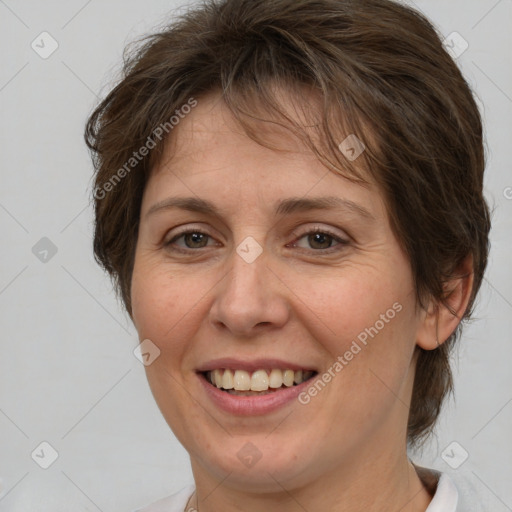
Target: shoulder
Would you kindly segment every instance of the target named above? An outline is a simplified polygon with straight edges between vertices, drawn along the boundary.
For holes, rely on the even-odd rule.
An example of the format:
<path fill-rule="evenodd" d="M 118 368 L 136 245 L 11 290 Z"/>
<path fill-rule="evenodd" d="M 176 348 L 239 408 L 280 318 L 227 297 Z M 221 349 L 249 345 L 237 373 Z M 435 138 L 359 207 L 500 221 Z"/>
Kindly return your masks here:
<path fill-rule="evenodd" d="M 194 484 L 190 484 L 178 492 L 147 505 L 144 507 L 134 511 L 135 512 L 184 512 L 187 503 L 195 488 Z"/>
<path fill-rule="evenodd" d="M 432 501 L 425 512 L 484 512 L 488 509 L 471 473 L 459 471 L 442 472 L 438 470 L 416 466 L 418 474 L 424 483 L 431 491 L 433 495 Z"/>
<path fill-rule="evenodd" d="M 494 508 L 489 503 L 489 496 L 487 489 L 483 488 L 481 481 L 477 478 L 473 472 L 457 470 L 449 473 L 445 473 L 447 477 L 451 480 L 457 489 L 458 493 L 458 499 L 457 512 L 485 512 Z"/>

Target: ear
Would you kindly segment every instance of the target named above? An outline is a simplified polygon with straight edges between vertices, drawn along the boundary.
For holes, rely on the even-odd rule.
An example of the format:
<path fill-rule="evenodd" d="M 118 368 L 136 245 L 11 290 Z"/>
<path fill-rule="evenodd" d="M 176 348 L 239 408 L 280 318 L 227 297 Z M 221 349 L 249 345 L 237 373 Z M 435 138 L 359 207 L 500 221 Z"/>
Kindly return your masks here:
<path fill-rule="evenodd" d="M 446 298 L 449 308 L 440 302 L 435 301 L 431 301 L 427 310 L 422 312 L 422 319 L 417 332 L 417 345 L 426 350 L 433 350 L 446 341 L 455 330 L 460 322 L 467 308 L 473 285 L 473 258 L 470 253 L 455 270 L 455 277 L 446 282 L 444 286 Z M 455 315 L 448 309 L 451 308 Z"/>

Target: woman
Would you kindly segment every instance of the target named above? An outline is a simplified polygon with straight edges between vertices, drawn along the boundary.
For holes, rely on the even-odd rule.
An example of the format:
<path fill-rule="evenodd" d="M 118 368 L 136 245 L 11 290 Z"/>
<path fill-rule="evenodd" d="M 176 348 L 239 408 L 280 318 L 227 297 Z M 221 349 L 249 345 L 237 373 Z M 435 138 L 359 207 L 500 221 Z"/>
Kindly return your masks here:
<path fill-rule="evenodd" d="M 448 356 L 461 331 L 461 321 L 469 318 L 487 263 L 490 219 L 482 191 L 484 164 L 481 120 L 469 87 L 429 22 L 416 11 L 388 0 L 218 0 L 191 10 L 167 29 L 152 36 L 127 60 L 124 78 L 98 107 L 87 124 L 86 139 L 95 159 L 95 257 L 110 274 L 138 332 L 148 381 L 165 420 L 190 455 L 195 484 L 142 510 L 147 511 L 358 511 L 447 512 L 479 510 L 445 474 L 413 465 L 406 450 L 423 442 L 434 426 L 446 394 L 453 388 Z"/>

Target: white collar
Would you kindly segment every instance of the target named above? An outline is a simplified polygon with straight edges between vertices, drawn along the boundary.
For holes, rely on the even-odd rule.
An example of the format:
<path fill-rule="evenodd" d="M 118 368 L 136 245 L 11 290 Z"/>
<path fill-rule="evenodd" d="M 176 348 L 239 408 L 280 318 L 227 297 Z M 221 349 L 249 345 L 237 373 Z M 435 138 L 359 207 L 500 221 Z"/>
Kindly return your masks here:
<path fill-rule="evenodd" d="M 425 485 L 433 493 L 433 497 L 425 512 L 456 512 L 459 499 L 458 491 L 454 483 L 447 473 L 442 473 L 433 469 L 421 467 L 414 465 L 418 475 Z"/>

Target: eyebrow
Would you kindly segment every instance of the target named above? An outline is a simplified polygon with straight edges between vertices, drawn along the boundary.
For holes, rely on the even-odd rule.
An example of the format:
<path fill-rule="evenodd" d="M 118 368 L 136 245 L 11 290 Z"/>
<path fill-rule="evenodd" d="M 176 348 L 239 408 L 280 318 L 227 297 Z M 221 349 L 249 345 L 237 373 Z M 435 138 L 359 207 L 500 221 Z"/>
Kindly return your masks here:
<path fill-rule="evenodd" d="M 336 196 L 324 196 L 326 197 L 304 198 L 293 197 L 282 200 L 276 203 L 274 212 L 276 216 L 290 215 L 294 213 L 304 212 L 314 210 L 332 210 L 336 209 L 345 210 L 365 218 L 366 220 L 375 221 L 375 217 L 364 207 L 350 200 L 341 198 Z M 216 216 L 220 216 L 220 211 L 214 204 L 209 201 L 195 197 L 171 197 L 153 205 L 146 214 L 146 217 L 158 212 L 168 210 L 174 208 Z"/>

